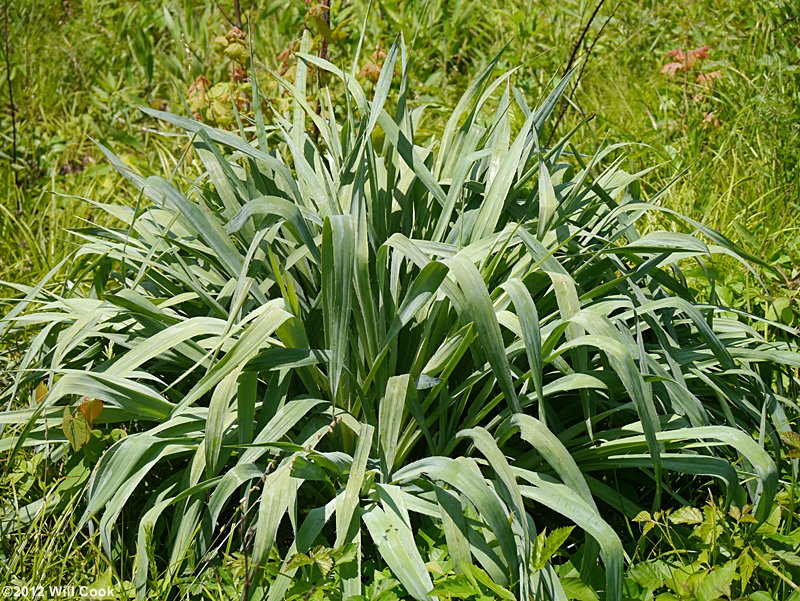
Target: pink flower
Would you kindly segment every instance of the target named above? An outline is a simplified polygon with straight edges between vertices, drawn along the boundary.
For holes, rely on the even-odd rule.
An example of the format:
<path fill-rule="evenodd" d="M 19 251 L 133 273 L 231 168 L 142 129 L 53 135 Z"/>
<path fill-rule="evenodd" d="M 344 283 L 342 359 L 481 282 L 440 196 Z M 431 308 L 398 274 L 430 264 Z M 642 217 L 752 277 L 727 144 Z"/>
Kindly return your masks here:
<path fill-rule="evenodd" d="M 718 78 L 722 76 L 722 71 L 718 70 L 712 72 L 704 73 L 699 73 L 696 79 L 699 84 L 707 88 L 711 88 L 713 85 L 714 79 Z"/>
<path fill-rule="evenodd" d="M 677 72 L 685 70 L 685 65 L 681 62 L 672 62 L 663 66 L 660 71 L 661 74 L 666 74 L 671 77 L 674 77 Z"/>
<path fill-rule="evenodd" d="M 720 126 L 720 121 L 713 112 L 704 112 L 703 114 L 704 120 L 703 127 L 706 128 L 711 124 L 717 130 Z"/>
<path fill-rule="evenodd" d="M 671 58 L 675 58 L 681 63 L 685 62 L 686 56 L 683 50 L 677 49 L 668 51 L 667 56 Z"/>
<path fill-rule="evenodd" d="M 660 72 L 674 78 L 676 73 L 680 71 L 684 72 L 688 71 L 699 61 L 706 60 L 709 56 L 710 46 L 705 46 L 686 52 L 680 49 L 675 49 L 668 52 L 666 57 L 677 59 L 663 66 Z"/>
<path fill-rule="evenodd" d="M 709 57 L 709 53 L 710 47 L 708 46 L 704 46 L 694 50 L 690 50 L 688 54 L 690 61 L 695 60 L 704 60 Z"/>

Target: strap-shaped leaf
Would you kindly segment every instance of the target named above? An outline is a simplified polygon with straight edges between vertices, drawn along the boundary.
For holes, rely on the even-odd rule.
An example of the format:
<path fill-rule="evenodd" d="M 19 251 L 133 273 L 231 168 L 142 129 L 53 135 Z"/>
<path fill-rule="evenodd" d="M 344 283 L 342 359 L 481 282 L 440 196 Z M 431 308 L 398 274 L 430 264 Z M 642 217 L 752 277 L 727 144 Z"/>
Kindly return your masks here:
<path fill-rule="evenodd" d="M 352 462 L 344 495 L 338 500 L 336 511 L 336 538 L 335 547 L 341 547 L 346 541 L 351 528 L 351 522 L 358 503 L 366 472 L 366 467 L 373 438 L 374 428 L 367 424 L 362 424 L 358 442 Z"/>
<path fill-rule="evenodd" d="M 342 373 L 346 366 L 349 343 L 349 325 L 351 317 L 352 291 L 352 280 L 355 252 L 355 234 L 351 216 L 332 216 L 324 222 L 322 242 L 322 301 L 326 343 L 331 352 L 329 377 L 331 393 L 335 399 L 339 393 Z"/>
<path fill-rule="evenodd" d="M 463 293 L 464 310 L 465 310 L 464 320 L 474 324 L 484 352 L 512 411 L 517 412 L 521 409 L 512 380 L 510 368 L 503 343 L 499 324 L 487 288 L 476 267 L 465 256 L 459 255 L 451 259 L 445 261 Z"/>
<path fill-rule="evenodd" d="M 410 527 L 391 505 L 383 504 L 380 506 L 376 505 L 363 513 L 363 520 L 375 545 L 386 563 L 411 596 L 420 601 L 435 599 L 428 594 L 434 587 L 417 547 Z"/>

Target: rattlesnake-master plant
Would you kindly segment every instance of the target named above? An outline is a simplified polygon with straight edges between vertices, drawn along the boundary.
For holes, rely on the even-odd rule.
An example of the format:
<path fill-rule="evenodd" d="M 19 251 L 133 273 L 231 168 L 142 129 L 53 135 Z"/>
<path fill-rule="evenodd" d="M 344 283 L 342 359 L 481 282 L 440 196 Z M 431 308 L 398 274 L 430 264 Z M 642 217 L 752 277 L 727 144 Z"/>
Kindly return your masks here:
<path fill-rule="evenodd" d="M 565 599 L 556 569 L 532 562 L 537 534 L 560 519 L 578 525 L 582 575 L 605 566 L 605 599 L 620 600 L 624 546 L 610 524 L 679 493 L 691 475 L 711 476 L 723 483 L 728 501 L 755 503 L 757 517 L 765 518 L 777 486 L 776 466 L 764 450 L 797 412 L 784 393 L 799 357 L 780 345 L 766 342 L 747 321 L 717 307 L 697 304 L 679 266 L 717 253 L 738 254 L 724 237 L 641 197 L 636 176 L 623 172 L 609 147 L 591 158 L 569 151 L 568 136 L 545 150 L 538 139 L 569 78 L 565 79 L 533 110 L 504 75 L 492 81 L 493 62 L 468 88 L 439 137 L 421 146 L 413 135 L 421 110 L 409 107 L 404 46 L 392 47 L 370 100 L 353 76 L 316 57 L 301 53 L 295 82 L 281 81 L 295 98 L 294 112 L 267 129 L 257 108 L 253 141 L 188 119 L 147 109 L 148 113 L 186 131 L 207 172 L 186 186 L 159 177 L 141 178 L 109 154 L 119 171 L 143 194 L 137 208 L 101 205 L 125 225 L 115 230 L 98 226 L 75 232 L 83 239 L 61 284 L 31 288 L 2 323 L 7 335 L 26 330 L 30 340 L 5 399 L 3 450 L 7 455 L 24 447 L 44 448 L 54 459 L 89 452 L 76 423 L 101 431 L 123 428 L 90 471 L 76 472 L 86 500 L 80 527 L 96 527 L 109 556 L 136 545 L 131 577 L 143 599 L 156 566 L 168 581 L 197 566 L 228 537 L 250 555 L 250 594 L 279 600 L 300 572 L 288 559 L 317 545 L 356 550 L 340 568 L 344 598 L 362 594 L 362 561 L 384 563 L 413 599 L 431 599 L 432 579 L 416 533 L 432 525 L 442 527 L 452 571 L 469 574 L 473 563 L 521 599 Z M 326 89 L 310 104 L 305 84 L 309 68 L 328 72 L 347 95 L 334 106 Z M 5 514 L 4 527 L 16 529 L 79 485 Z M 691 233 L 637 232 L 637 222 L 654 211 Z M 44 380 L 48 394 L 21 410 L 17 397 Z M 244 522 L 245 540 L 220 527 L 233 515 Z M 278 576 L 260 569 L 273 553 L 286 560 Z M 124 509 L 129 531 L 116 527 Z"/>

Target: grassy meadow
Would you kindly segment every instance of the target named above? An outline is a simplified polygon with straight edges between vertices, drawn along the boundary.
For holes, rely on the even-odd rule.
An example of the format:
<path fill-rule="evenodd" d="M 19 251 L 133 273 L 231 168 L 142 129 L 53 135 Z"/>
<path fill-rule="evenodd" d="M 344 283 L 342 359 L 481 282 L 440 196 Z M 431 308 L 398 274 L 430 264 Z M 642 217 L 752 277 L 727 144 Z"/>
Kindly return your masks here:
<path fill-rule="evenodd" d="M 492 5 L 444 0 L 333 1 L 33 0 L 4 3 L 0 80 L 0 496 L 0 582 L 7 597 L 27 586 L 88 586 L 99 599 L 356 599 L 799 600 L 800 594 L 798 331 L 800 321 L 800 6 L 791 1 L 504 1 Z"/>

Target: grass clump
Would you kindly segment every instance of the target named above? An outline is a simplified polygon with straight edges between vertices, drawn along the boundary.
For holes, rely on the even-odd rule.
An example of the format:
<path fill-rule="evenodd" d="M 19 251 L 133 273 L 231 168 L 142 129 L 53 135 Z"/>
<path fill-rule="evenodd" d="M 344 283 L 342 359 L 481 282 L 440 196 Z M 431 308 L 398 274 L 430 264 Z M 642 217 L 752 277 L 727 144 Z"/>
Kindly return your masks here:
<path fill-rule="evenodd" d="M 310 593 L 303 585 L 317 578 L 331 598 L 370 598 L 381 580 L 391 581 L 398 595 L 416 599 L 443 598 L 457 585 L 509 598 L 563 598 L 577 582 L 590 584 L 610 600 L 622 599 L 626 519 L 694 496 L 693 476 L 714 477 L 725 490 L 725 507 L 752 504 L 754 520 L 767 520 L 778 485 L 779 434 L 790 429 L 798 356 L 784 343 L 766 341 L 745 316 L 697 301 L 682 271 L 716 254 L 744 258 L 727 238 L 658 204 L 665 190 L 646 200 L 637 174 L 623 171 L 618 145 L 584 156 L 565 137 L 544 148 L 539 140 L 570 80 L 570 73 L 533 109 L 505 75 L 492 79 L 496 59 L 471 83 L 439 134 L 421 143 L 416 133 L 422 109 L 410 104 L 407 51 L 401 41 L 390 47 L 369 97 L 355 76 L 306 51 L 307 39 L 298 54 L 294 82 L 277 79 L 294 101 L 266 128 L 255 84 L 254 121 L 241 123 L 239 135 L 151 108 L 145 112 L 186 132 L 205 172 L 191 181 L 141 176 L 108 151 L 109 160 L 139 193 L 134 203 L 96 205 L 123 224 L 75 229 L 81 243 L 64 266 L 66 275 L 29 289 L 2 323 L 6 340 L 27 338 L 2 399 L 8 408 L 0 449 L 10 457 L 33 447 L 67 476 L 57 486 L 33 488 L 4 509 L 4 532 L 21 533 L 45 514 L 79 503 L 75 533 L 96 531 L 108 561 L 140 599 L 204 580 L 218 551 L 235 560 L 247 597 L 273 599 Z M 675 228 L 641 234 L 636 225 L 654 212 Z M 570 570 L 558 570 L 557 550 L 568 539 L 577 547 Z M 332 82 L 309 101 L 311 76 L 323 73 Z"/>

